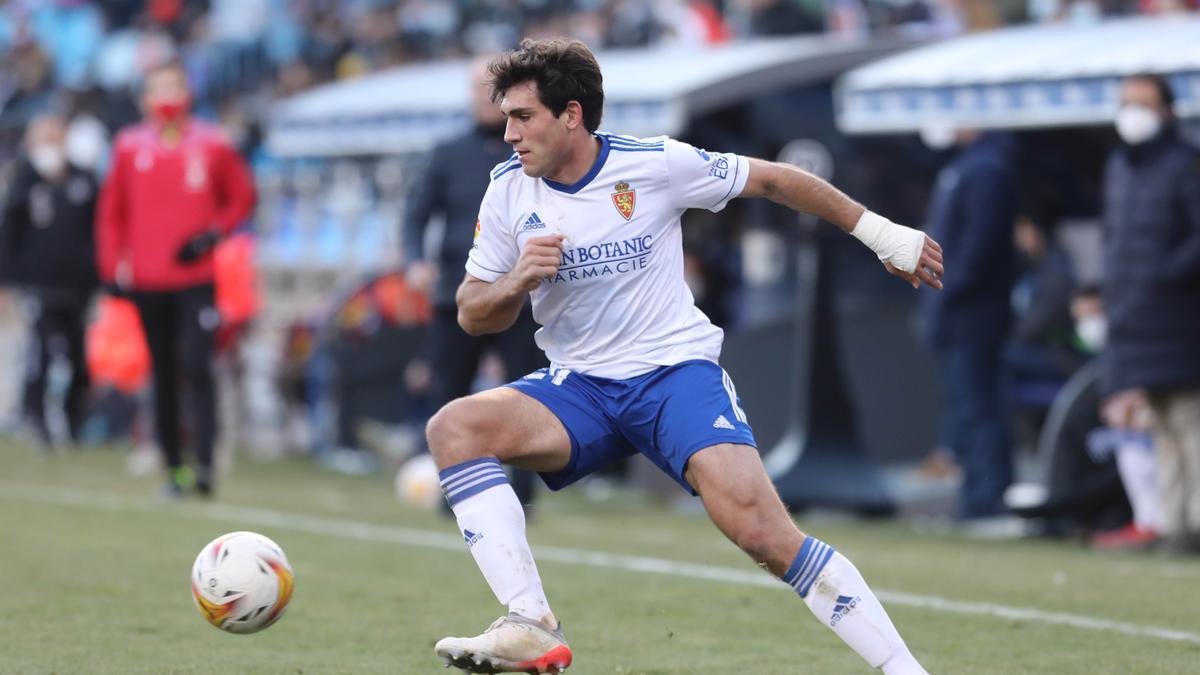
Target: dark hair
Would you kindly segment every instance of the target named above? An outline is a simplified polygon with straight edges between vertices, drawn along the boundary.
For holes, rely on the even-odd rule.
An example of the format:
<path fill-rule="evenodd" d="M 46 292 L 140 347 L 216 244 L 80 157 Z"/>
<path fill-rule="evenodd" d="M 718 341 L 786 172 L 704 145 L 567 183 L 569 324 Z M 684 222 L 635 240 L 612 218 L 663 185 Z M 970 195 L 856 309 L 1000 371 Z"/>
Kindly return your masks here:
<path fill-rule="evenodd" d="M 1168 80 L 1163 75 L 1150 73 L 1140 73 L 1129 76 L 1125 78 L 1125 82 L 1135 81 L 1150 84 L 1156 88 L 1162 103 L 1167 110 L 1173 114 L 1173 108 L 1175 101 L 1175 97 L 1174 92 Z"/>
<path fill-rule="evenodd" d="M 563 112 L 571 100 L 577 101 L 582 109 L 584 127 L 590 132 L 597 131 L 602 116 L 604 99 L 602 76 L 599 65 L 588 47 L 582 41 L 561 39 L 542 40 L 524 39 L 518 49 L 499 56 L 488 65 L 493 102 L 498 103 L 508 89 L 528 81 L 536 83 L 539 100 L 557 116 Z"/>

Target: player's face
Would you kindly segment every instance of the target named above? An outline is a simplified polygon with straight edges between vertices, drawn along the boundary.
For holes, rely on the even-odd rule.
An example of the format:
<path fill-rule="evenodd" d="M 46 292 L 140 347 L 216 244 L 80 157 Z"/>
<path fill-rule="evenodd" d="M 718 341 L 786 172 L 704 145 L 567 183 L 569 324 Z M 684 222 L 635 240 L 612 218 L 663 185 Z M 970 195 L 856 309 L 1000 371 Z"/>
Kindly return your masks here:
<path fill-rule="evenodd" d="M 165 122 L 174 122 L 186 115 L 190 104 L 190 96 L 186 76 L 182 70 L 177 68 L 165 68 L 153 72 L 147 76 L 141 101 L 143 112 L 147 117 Z"/>
<path fill-rule="evenodd" d="M 567 111 L 557 117 L 538 99 L 536 82 L 530 81 L 515 85 L 506 91 L 500 105 L 501 110 L 507 119 L 504 140 L 511 144 L 518 156 L 525 173 L 533 178 L 551 175 L 556 170 L 567 146 Z"/>

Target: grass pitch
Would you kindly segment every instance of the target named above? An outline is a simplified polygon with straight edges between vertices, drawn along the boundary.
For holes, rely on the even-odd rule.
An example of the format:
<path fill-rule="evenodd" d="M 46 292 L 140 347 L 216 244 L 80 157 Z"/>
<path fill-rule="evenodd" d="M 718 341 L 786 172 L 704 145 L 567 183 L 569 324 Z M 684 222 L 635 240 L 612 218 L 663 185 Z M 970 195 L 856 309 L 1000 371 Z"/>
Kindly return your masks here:
<path fill-rule="evenodd" d="M 390 477 L 346 477 L 322 472 L 304 461 L 240 462 L 214 503 L 157 501 L 158 481 L 128 478 L 120 450 L 95 450 L 42 459 L 24 445 L 0 442 L 0 673 L 397 673 L 405 675 L 444 672 L 431 647 L 446 634 L 475 634 L 501 613 L 451 522 L 434 514 L 411 510 L 394 500 Z M 840 549 L 857 564 L 874 588 L 964 602 L 1022 608 L 1185 633 L 1183 641 L 1054 623 L 1054 618 L 1006 618 L 976 604 L 951 611 L 886 601 L 890 613 L 913 650 L 932 673 L 1200 673 L 1200 563 L 1148 555 L 1100 555 L 1061 542 L 974 542 L 951 535 L 916 534 L 905 524 L 801 519 L 801 525 Z M 783 586 L 771 587 L 682 576 L 623 570 L 621 558 L 587 558 L 585 552 L 648 557 L 755 574 L 753 566 L 702 517 L 675 514 L 631 494 L 597 505 L 570 491 L 543 499 L 529 533 L 535 550 L 554 548 L 555 556 L 540 563 L 547 591 L 577 656 L 571 673 L 643 675 L 858 673 L 871 672 Z M 296 572 L 296 595 L 282 620 L 263 633 L 238 637 L 209 628 L 192 605 L 187 579 L 194 556 L 213 536 L 239 528 L 261 531 L 284 547 Z"/>

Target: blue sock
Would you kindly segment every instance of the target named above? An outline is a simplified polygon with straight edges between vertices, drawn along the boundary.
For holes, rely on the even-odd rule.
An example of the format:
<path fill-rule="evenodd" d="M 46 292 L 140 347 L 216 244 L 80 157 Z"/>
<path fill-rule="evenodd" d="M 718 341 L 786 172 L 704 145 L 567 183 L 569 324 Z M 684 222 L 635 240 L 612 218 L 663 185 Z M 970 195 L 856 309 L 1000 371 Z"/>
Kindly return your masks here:
<path fill-rule="evenodd" d="M 509 483 L 508 477 L 504 472 L 498 459 L 494 458 L 481 458 L 461 463 L 447 468 L 439 472 L 440 483 L 445 497 L 452 508 L 462 501 L 492 487 Z"/>
<path fill-rule="evenodd" d="M 801 598 L 806 597 L 813 583 L 835 552 L 834 548 L 811 536 L 806 537 L 795 559 L 783 577 L 783 581 L 793 587 Z"/>

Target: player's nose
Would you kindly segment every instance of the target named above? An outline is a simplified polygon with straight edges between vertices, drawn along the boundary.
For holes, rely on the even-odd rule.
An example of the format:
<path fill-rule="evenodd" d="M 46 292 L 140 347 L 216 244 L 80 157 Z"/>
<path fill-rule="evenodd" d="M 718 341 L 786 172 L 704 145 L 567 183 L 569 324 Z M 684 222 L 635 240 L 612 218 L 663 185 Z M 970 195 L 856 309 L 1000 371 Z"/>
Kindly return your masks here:
<path fill-rule="evenodd" d="M 505 142 L 512 144 L 514 144 L 520 140 L 520 136 L 516 131 L 515 126 L 511 118 L 506 121 L 504 137 Z"/>

